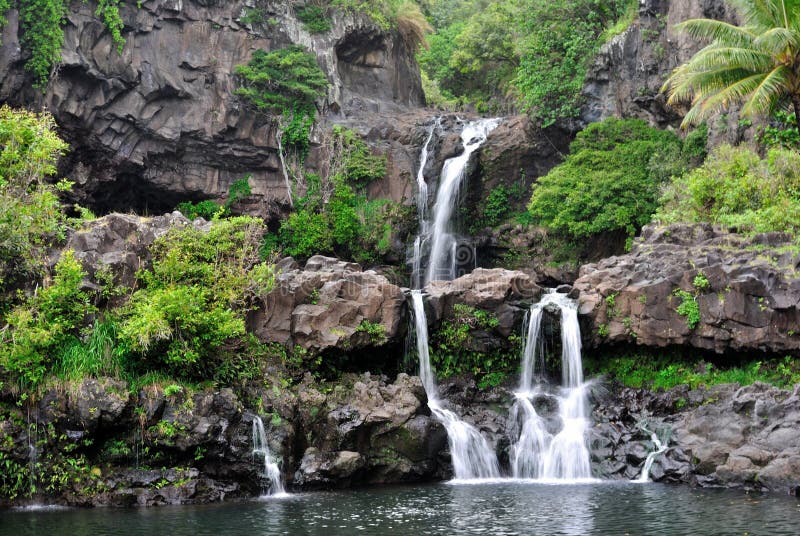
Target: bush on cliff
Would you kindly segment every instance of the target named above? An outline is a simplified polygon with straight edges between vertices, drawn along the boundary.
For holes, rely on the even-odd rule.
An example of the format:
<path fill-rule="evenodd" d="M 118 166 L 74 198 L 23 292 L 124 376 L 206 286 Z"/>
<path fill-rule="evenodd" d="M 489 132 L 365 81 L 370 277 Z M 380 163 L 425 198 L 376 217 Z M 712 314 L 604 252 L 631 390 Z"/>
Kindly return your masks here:
<path fill-rule="evenodd" d="M 264 232 L 263 224 L 254 218 L 243 216 L 215 222 L 207 232 L 190 226 L 173 230 L 156 240 L 152 248 L 153 260 L 152 270 L 140 272 L 138 279 L 143 286 L 131 295 L 130 302 L 123 310 L 119 330 L 120 343 L 137 359 L 135 369 L 163 368 L 178 377 L 192 379 L 213 378 L 224 345 L 245 334 L 244 311 L 253 306 L 253 298 L 268 292 L 274 282 L 271 264 L 259 261 L 259 244 Z"/>
<path fill-rule="evenodd" d="M 57 160 L 68 146 L 55 134 L 55 123 L 51 115 L 45 112 L 40 114 L 1 106 L 0 111 L 0 316 L 8 307 L 14 298 L 6 292 L 23 283 L 37 280 L 43 275 L 48 247 L 64 236 L 66 223 L 57 194 L 59 189 L 67 189 L 70 184 L 63 182 L 56 186 L 44 183 L 46 178 L 55 174 Z"/>
<path fill-rule="evenodd" d="M 772 149 L 763 159 L 750 148 L 722 145 L 715 148 L 701 167 L 675 178 L 662 195 L 662 206 L 656 216 L 657 220 L 664 223 L 685 222 L 712 222 L 735 227 L 745 232 L 758 232 L 781 231 L 793 233 L 800 233 L 800 154 L 792 150 Z"/>
<path fill-rule="evenodd" d="M 573 239 L 582 239 L 602 233 L 623 231 L 631 236 L 649 221 L 658 207 L 659 191 L 663 182 L 671 175 L 685 170 L 696 156 L 698 143 L 692 138 L 684 145 L 675 134 L 650 127 L 642 120 L 609 119 L 599 123 L 592 124 L 578 134 L 570 147 L 570 153 L 565 162 L 553 169 L 536 183 L 529 207 L 533 222 Z"/>

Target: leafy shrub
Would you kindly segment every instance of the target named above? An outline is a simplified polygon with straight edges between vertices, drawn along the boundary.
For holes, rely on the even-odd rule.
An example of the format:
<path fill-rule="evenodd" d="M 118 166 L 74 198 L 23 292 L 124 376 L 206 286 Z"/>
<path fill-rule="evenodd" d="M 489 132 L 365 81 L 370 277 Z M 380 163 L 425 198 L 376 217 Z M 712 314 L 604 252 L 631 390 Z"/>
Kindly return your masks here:
<path fill-rule="evenodd" d="M 649 127 L 644 121 L 610 119 L 590 125 L 579 133 L 571 145 L 566 161 L 538 180 L 528 208 L 535 222 L 572 238 L 582 238 L 605 232 L 625 231 L 630 236 L 650 220 L 657 207 L 660 182 L 654 177 L 649 164 L 654 157 L 663 155 L 666 148 L 674 147 L 673 155 L 676 160 L 683 160 L 680 141 L 674 134 Z"/>
<path fill-rule="evenodd" d="M 58 157 L 66 150 L 67 146 L 55 133 L 55 123 L 51 115 L 45 112 L 39 114 L 22 110 L 16 111 L 4 105 L 0 107 L 0 292 L 15 282 L 38 279 L 42 272 L 48 247 L 57 239 L 63 238 L 65 230 L 65 221 L 56 191 L 69 189 L 69 183 L 61 182 L 55 187 L 45 184 L 45 178 L 54 174 Z M 0 314 L 5 308 L 5 300 L 0 293 Z"/>
<path fill-rule="evenodd" d="M 191 220 L 202 218 L 208 220 L 212 219 L 222 211 L 223 207 L 211 200 L 204 200 L 196 203 L 188 202 L 179 203 L 176 208 L 186 217 Z"/>
<path fill-rule="evenodd" d="M 509 336 L 510 350 L 499 349 L 488 352 L 480 352 L 469 349 L 475 334 L 482 331 L 491 331 L 499 325 L 498 319 L 490 313 L 462 304 L 455 304 L 453 308 L 453 317 L 443 322 L 439 328 L 431 334 L 431 357 L 432 363 L 441 378 L 462 374 L 474 375 L 482 388 L 497 385 L 517 366 L 521 343 L 519 337 L 515 335 Z"/>
<path fill-rule="evenodd" d="M 689 329 L 694 329 L 700 321 L 701 318 L 698 304 L 696 300 L 696 296 L 686 291 L 677 288 L 673 293 L 673 295 L 679 298 L 681 302 L 676 309 L 677 313 L 685 318 L 686 324 Z"/>
<path fill-rule="evenodd" d="M 295 8 L 295 13 L 298 19 L 302 22 L 304 26 L 310 33 L 314 34 L 327 33 L 331 28 L 331 24 L 323 8 L 316 5 L 310 4 Z"/>
<path fill-rule="evenodd" d="M 56 357 L 51 371 L 61 379 L 72 380 L 79 380 L 88 376 L 102 376 L 121 377 L 125 374 L 127 367 L 124 353 L 118 344 L 116 323 L 113 319 L 107 318 L 102 321 L 97 321 L 85 339 L 70 335 L 58 347 L 55 352 Z"/>
<path fill-rule="evenodd" d="M 261 50 L 256 50 L 247 65 L 239 65 L 234 69 L 241 79 L 244 86 L 236 90 L 236 94 L 243 97 L 259 110 L 280 115 L 293 112 L 303 112 L 313 116 L 315 108 L 314 103 L 317 98 L 323 96 L 328 85 L 325 75 L 317 64 L 316 57 L 299 46 L 291 46 L 268 52 Z"/>
<path fill-rule="evenodd" d="M 664 223 L 705 221 L 736 227 L 745 232 L 758 232 L 781 231 L 796 233 L 800 228 L 800 154 L 786 149 L 771 149 L 764 160 L 749 148 L 721 145 L 714 149 L 702 166 L 675 179 L 665 190 L 661 200 L 662 206 L 655 218 Z"/>
<path fill-rule="evenodd" d="M 263 225 L 259 220 L 242 216 L 214 222 L 207 233 L 190 226 L 173 230 L 156 240 L 152 248 L 153 260 L 152 270 L 138 274 L 142 287 L 134 293 L 123 312 L 119 330 L 120 342 L 131 352 L 144 358 L 150 365 L 164 365 L 170 372 L 182 377 L 195 378 L 212 375 L 223 345 L 245 333 L 243 311 L 251 306 L 254 298 L 264 294 L 272 287 L 273 273 L 270 265 L 259 261 L 259 242 L 264 233 Z"/>
<path fill-rule="evenodd" d="M 5 318 L 7 325 L 0 333 L 0 364 L 13 375 L 25 383 L 35 385 L 44 377 L 52 363 L 54 351 L 72 339 L 83 325 L 86 318 L 95 311 L 88 293 L 81 288 L 82 280 L 86 275 L 72 251 L 66 250 L 55 267 L 55 276 L 50 284 L 41 289 L 23 304 L 16 307 Z"/>

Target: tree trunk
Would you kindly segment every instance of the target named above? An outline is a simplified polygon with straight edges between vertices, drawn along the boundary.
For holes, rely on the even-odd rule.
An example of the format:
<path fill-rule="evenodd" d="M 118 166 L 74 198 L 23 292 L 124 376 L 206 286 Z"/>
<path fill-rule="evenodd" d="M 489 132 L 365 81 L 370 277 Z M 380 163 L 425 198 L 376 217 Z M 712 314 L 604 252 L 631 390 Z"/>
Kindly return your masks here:
<path fill-rule="evenodd" d="M 792 95 L 792 102 L 794 110 L 795 116 L 796 125 L 798 130 L 798 135 L 800 135 L 800 94 Z"/>

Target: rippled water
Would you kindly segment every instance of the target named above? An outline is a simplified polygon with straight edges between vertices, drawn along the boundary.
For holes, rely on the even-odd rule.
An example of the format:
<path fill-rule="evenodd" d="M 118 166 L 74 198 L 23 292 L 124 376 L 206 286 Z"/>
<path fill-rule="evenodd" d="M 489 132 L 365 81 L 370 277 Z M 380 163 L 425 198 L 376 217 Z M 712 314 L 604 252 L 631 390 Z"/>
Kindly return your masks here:
<path fill-rule="evenodd" d="M 443 534 L 640 535 L 717 535 L 721 534 L 782 535 L 800 535 L 800 502 L 793 497 L 776 495 L 765 496 L 718 490 L 697 490 L 653 484 L 610 483 L 575 485 L 554 485 L 504 482 L 482 484 L 393 487 L 343 492 L 296 494 L 287 498 L 200 506 L 185 506 L 122 510 L 114 509 L 21 510 L 0 512 L 0 534 L 17 535 L 168 535 L 172 536 L 218 534 L 266 535 L 277 534 L 341 535 L 364 534 Z"/>

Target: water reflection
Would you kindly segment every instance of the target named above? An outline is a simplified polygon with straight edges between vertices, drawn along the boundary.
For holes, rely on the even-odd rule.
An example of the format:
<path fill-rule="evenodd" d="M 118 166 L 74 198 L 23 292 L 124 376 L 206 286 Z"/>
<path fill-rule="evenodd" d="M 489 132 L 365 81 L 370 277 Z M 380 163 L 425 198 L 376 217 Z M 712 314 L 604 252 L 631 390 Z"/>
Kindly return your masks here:
<path fill-rule="evenodd" d="M 642 534 L 675 535 L 732 534 L 787 535 L 800 533 L 800 502 L 789 496 L 749 496 L 741 492 L 693 489 L 652 484 L 610 483 L 575 485 L 550 485 L 520 481 L 507 481 L 469 485 L 443 485 L 390 487 L 352 492 L 294 494 L 288 498 L 210 505 L 121 510 L 105 509 L 81 510 L 0 511 L 0 534 L 27 535 L 147 535 L 166 534 L 170 536 L 300 534 L 330 536 L 361 534 L 379 535 L 458 534 L 527 535 Z"/>

